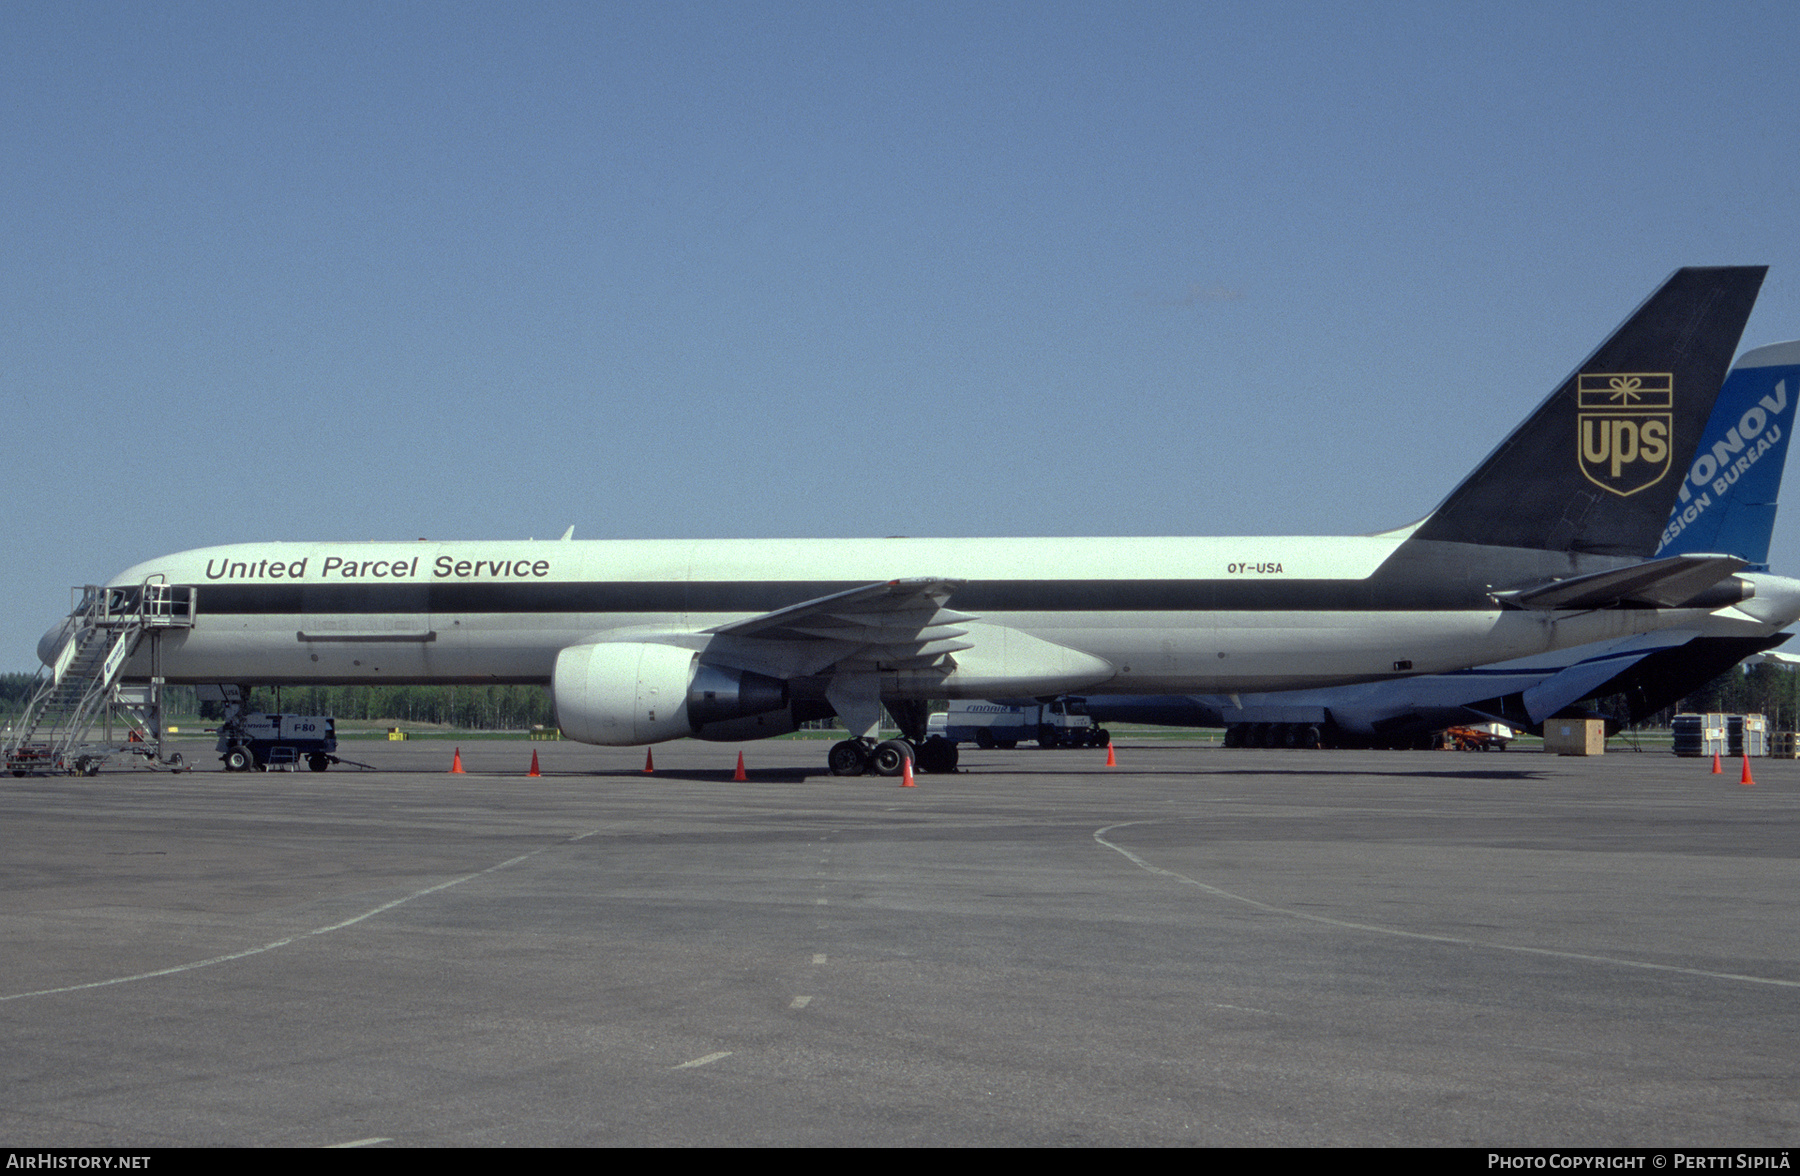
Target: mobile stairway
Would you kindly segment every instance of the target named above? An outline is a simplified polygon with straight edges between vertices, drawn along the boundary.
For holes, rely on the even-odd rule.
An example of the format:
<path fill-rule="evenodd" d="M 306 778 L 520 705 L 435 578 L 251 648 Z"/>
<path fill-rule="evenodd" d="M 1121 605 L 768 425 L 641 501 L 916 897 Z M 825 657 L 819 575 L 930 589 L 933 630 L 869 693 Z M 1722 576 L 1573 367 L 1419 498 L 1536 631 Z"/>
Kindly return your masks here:
<path fill-rule="evenodd" d="M 154 576 L 136 587 L 85 586 L 72 590 L 77 602 L 61 629 L 62 640 L 53 659 L 39 671 L 23 713 L 0 738 L 0 769 L 21 777 L 28 774 L 95 774 L 108 759 L 121 754 L 140 756 L 149 766 L 181 771 L 185 766 L 179 753 L 168 754 L 162 710 L 161 646 L 166 635 L 192 627 L 195 615 L 195 589 L 190 586 L 171 586 Z M 124 685 L 119 680 L 125 666 L 147 641 L 150 654 L 149 683 Z"/>

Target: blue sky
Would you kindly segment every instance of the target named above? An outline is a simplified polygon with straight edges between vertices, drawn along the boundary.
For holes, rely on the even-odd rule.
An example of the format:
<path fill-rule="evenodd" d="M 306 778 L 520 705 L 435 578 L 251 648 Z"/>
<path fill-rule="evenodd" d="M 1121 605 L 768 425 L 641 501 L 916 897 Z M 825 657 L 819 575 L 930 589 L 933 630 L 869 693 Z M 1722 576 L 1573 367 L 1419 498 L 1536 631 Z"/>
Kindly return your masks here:
<path fill-rule="evenodd" d="M 36 636 L 67 607 L 67 590 L 164 551 L 247 540 L 580 537 L 1351 533 L 1419 518 L 1677 265 L 1771 264 L 1745 347 L 1800 336 L 1800 88 L 1794 4 L 1508 4 L 9 4 L 1 50 L 0 424 L 8 441 L 13 549 L 0 582 L 0 669 L 31 669 Z M 1800 575 L 1800 508 L 1777 524 L 1774 569 Z"/>

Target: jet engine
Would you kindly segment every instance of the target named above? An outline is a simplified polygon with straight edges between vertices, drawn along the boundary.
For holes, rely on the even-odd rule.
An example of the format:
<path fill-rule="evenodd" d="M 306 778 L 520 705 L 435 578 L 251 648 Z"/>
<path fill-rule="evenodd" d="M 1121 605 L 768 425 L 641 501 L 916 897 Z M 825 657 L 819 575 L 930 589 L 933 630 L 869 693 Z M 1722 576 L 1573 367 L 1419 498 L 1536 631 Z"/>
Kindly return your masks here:
<path fill-rule="evenodd" d="M 568 738 L 600 745 L 637 745 L 696 735 L 741 738 L 749 736 L 722 733 L 744 727 L 740 720 L 788 708 L 786 682 L 753 672 L 700 663 L 696 651 L 671 645 L 620 642 L 576 645 L 563 649 L 555 660 L 553 696 L 560 728 Z M 793 729 L 791 723 L 777 721 L 763 734 L 778 734 Z"/>

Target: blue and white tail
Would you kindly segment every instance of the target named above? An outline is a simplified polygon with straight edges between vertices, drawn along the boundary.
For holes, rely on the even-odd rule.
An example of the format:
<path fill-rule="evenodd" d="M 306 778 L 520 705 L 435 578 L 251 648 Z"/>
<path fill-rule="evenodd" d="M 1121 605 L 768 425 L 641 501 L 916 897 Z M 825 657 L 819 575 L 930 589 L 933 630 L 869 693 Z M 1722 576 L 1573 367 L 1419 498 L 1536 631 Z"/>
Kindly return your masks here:
<path fill-rule="evenodd" d="M 1723 385 L 1665 527 L 1657 556 L 1709 553 L 1735 555 L 1748 561 L 1752 571 L 1766 571 L 1780 485 L 1800 390 L 1800 340 L 1751 349 L 1736 362 Z"/>

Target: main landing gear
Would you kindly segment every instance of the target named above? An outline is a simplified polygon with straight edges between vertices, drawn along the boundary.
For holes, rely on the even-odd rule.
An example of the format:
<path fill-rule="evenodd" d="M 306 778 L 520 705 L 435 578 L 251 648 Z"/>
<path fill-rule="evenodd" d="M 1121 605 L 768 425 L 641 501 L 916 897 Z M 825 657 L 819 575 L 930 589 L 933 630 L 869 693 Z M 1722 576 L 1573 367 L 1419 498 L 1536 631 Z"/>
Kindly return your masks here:
<path fill-rule="evenodd" d="M 918 772 L 947 773 L 956 771 L 958 756 L 956 745 L 941 736 L 933 736 L 916 745 L 902 737 L 878 742 L 862 739 L 844 740 L 833 746 L 828 755 L 828 766 L 834 776 L 852 776 L 868 774 L 895 778 L 904 774 L 906 761 L 911 760 Z"/>
<path fill-rule="evenodd" d="M 886 703 L 904 737 L 882 741 L 878 737 L 883 706 L 876 674 L 864 671 L 837 673 L 826 690 L 826 698 L 849 732 L 862 734 L 835 744 L 828 754 L 828 766 L 833 775 L 854 776 L 869 773 L 891 777 L 903 775 L 910 760 L 919 772 L 955 772 L 958 757 L 955 744 L 941 736 L 926 737 L 929 717 L 928 704 L 921 700 L 905 700 Z"/>

